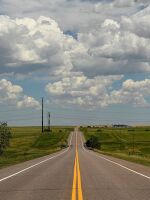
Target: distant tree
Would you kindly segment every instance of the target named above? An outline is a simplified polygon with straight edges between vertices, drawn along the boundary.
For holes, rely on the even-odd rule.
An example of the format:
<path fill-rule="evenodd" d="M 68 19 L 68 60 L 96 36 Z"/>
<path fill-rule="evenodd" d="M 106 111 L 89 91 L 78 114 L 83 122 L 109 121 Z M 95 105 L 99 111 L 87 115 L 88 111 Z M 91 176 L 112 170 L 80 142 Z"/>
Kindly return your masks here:
<path fill-rule="evenodd" d="M 7 122 L 0 122 L 0 154 L 2 154 L 4 150 L 8 145 L 9 147 L 9 141 L 11 136 L 11 132 L 9 126 L 8 128 Z"/>
<path fill-rule="evenodd" d="M 100 142 L 98 137 L 94 135 L 92 135 L 86 142 L 86 146 L 90 148 L 95 148 L 100 149 L 101 147 L 101 142 Z"/>

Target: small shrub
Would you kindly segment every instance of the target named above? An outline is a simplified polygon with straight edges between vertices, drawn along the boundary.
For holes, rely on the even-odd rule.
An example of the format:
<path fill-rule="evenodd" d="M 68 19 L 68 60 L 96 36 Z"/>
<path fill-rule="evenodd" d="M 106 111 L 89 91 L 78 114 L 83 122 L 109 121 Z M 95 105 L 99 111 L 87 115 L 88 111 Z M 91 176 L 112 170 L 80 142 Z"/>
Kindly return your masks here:
<path fill-rule="evenodd" d="M 86 142 L 86 146 L 89 148 L 95 148 L 100 149 L 101 147 L 101 143 L 98 138 L 97 136 L 91 136 Z"/>
<path fill-rule="evenodd" d="M 102 130 L 101 129 L 97 129 L 97 132 L 102 132 Z"/>

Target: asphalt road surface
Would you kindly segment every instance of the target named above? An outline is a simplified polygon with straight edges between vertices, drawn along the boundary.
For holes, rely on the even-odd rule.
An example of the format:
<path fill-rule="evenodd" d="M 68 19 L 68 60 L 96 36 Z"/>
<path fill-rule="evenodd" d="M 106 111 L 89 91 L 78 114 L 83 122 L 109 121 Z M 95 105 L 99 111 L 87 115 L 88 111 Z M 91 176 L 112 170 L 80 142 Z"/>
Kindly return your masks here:
<path fill-rule="evenodd" d="M 150 168 L 140 165 L 107 156 L 104 156 L 94 152 L 87 150 L 83 147 L 83 138 L 77 127 L 70 137 L 70 147 L 58 153 L 29 161 L 13 166 L 0 170 L 0 200 L 150 200 Z"/>

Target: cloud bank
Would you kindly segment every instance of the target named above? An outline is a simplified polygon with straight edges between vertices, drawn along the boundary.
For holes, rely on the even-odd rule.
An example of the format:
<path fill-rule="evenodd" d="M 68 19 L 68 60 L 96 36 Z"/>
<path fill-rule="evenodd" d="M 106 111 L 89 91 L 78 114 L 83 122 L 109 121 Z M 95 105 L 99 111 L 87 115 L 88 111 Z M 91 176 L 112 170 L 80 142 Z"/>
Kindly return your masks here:
<path fill-rule="evenodd" d="M 128 0 L 100 1 L 95 0 L 91 1 L 80 0 L 74 1 L 59 0 L 51 2 L 49 0 L 41 1 L 36 1 L 32 0 L 29 5 L 22 6 L 21 2 L 16 0 L 12 3 L 9 0 L 5 1 L 0 1 L 1 6 L 0 11 L 5 13 L 0 16 L 0 76 L 5 76 L 23 77 L 25 80 L 27 76 L 38 79 L 46 80 L 45 92 L 49 95 L 52 102 L 60 103 L 65 102 L 69 104 L 74 104 L 82 106 L 101 107 L 118 104 L 133 104 L 133 106 L 145 106 L 150 105 L 146 98 L 150 96 L 148 91 L 149 85 L 149 78 L 142 80 L 137 80 L 126 78 L 134 74 L 144 74 L 148 75 L 150 72 L 150 6 L 147 0 L 140 1 Z M 6 79 L 1 79 L 0 86 L 1 102 L 10 101 L 18 107 L 38 107 L 39 104 L 34 97 L 29 97 L 23 94 L 23 88 L 15 85 Z M 119 83 L 120 87 L 116 89 L 116 83 Z M 18 14 L 16 14 L 16 9 L 14 5 L 17 5 Z"/>
<path fill-rule="evenodd" d="M 150 96 L 149 87 L 150 89 L 150 79 L 146 79 L 141 81 L 135 81 L 131 79 L 126 80 L 122 82 L 122 85 L 120 89 L 116 90 L 114 88 L 113 84 L 124 77 L 120 76 L 104 76 L 96 77 L 93 79 L 89 79 L 84 76 L 79 76 L 75 77 L 65 78 L 61 81 L 56 82 L 52 84 L 53 83 L 48 84 L 45 89 L 46 91 L 51 97 L 53 102 L 55 102 L 57 98 L 57 103 L 63 102 L 65 104 L 73 104 L 83 106 L 87 108 L 93 108 L 100 107 L 102 108 L 110 105 L 125 104 L 141 107 L 149 106 L 150 105 L 146 99 L 146 98 Z"/>

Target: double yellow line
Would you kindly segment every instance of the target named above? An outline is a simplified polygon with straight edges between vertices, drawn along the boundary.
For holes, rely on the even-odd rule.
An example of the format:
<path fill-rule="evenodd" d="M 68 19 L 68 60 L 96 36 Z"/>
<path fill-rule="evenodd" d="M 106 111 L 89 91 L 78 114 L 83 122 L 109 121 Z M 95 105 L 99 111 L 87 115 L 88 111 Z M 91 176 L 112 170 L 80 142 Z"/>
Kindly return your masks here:
<path fill-rule="evenodd" d="M 83 200 L 82 187 L 81 180 L 81 176 L 79 162 L 78 150 L 77 145 L 77 132 L 76 135 L 76 153 L 75 157 L 74 170 L 73 184 L 72 189 L 72 200 Z"/>

